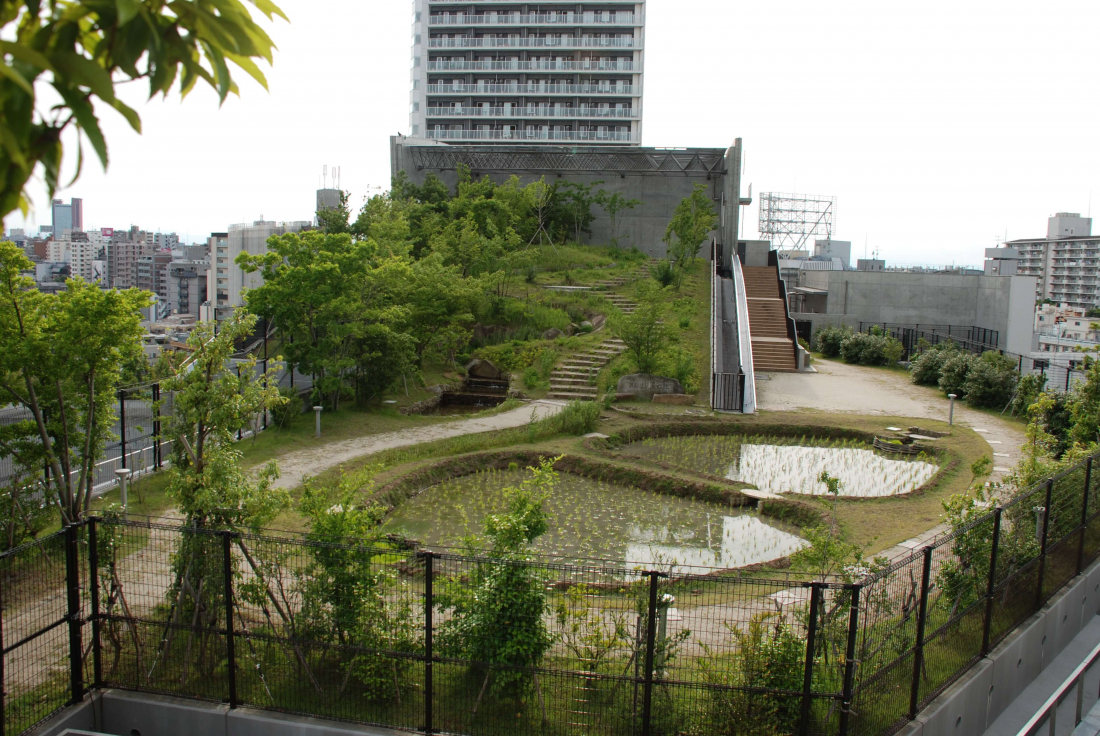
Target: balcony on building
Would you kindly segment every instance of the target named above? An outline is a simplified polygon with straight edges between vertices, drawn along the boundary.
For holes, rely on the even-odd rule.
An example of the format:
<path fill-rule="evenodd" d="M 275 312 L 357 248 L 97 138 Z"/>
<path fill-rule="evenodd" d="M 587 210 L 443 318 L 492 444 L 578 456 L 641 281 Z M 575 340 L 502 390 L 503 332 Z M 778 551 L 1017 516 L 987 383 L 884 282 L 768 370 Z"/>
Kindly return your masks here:
<path fill-rule="evenodd" d="M 550 48 L 573 49 L 616 48 L 641 49 L 641 43 L 632 36 L 621 36 L 613 37 L 609 35 L 593 36 L 521 36 L 514 34 L 504 37 L 487 36 L 471 37 L 460 35 L 453 37 L 444 36 L 429 38 L 428 48 L 464 48 L 537 49 Z"/>
<path fill-rule="evenodd" d="M 549 126 L 541 126 L 523 130 L 516 127 L 506 126 L 501 128 L 481 129 L 429 128 L 426 135 L 430 139 L 453 142 L 474 141 L 544 141 L 567 142 L 616 143 L 634 143 L 639 141 L 639 134 L 631 131 L 601 130 L 556 130 Z"/>
<path fill-rule="evenodd" d="M 498 60 L 481 59 L 475 60 L 440 58 L 428 61 L 427 68 L 428 72 L 474 72 L 495 71 L 538 72 L 542 71 L 567 73 L 584 72 L 608 73 L 623 72 L 635 72 L 635 66 L 632 59 L 540 59 L 506 59 Z"/>
<path fill-rule="evenodd" d="M 600 27 L 615 26 L 631 27 L 643 25 L 641 17 L 625 10 L 618 11 L 603 11 L 573 12 L 564 10 L 548 13 L 523 13 L 511 11 L 492 12 L 477 14 L 467 14 L 463 12 L 446 12 L 434 13 L 429 16 L 429 27 L 493 27 L 596 26 Z"/>
<path fill-rule="evenodd" d="M 605 106 L 570 106 L 541 104 L 537 105 L 523 105 L 506 103 L 501 105 L 495 104 L 473 105 L 460 105 L 432 107 L 427 108 L 427 118 L 519 118 L 574 119 L 637 119 L 641 117 L 641 110 L 637 108 Z"/>
<path fill-rule="evenodd" d="M 595 84 L 520 83 L 516 82 L 490 83 L 428 83 L 426 92 L 430 95 L 566 95 L 574 96 L 581 95 L 600 95 L 641 96 L 641 87 L 630 84 L 614 84 L 602 82 Z"/>

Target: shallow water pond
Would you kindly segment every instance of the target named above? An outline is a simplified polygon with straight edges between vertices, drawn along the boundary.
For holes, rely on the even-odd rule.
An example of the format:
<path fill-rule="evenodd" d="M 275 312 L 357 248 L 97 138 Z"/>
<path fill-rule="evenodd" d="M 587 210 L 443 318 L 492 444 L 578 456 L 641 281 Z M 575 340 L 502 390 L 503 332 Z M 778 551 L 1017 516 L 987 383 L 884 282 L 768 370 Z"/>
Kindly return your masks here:
<path fill-rule="evenodd" d="M 704 501 L 667 496 L 563 473 L 544 506 L 550 517 L 550 531 L 536 541 L 536 552 L 562 557 L 621 561 L 646 565 L 669 565 L 681 570 L 696 567 L 734 568 L 784 557 L 805 546 L 806 542 L 770 519 L 762 519 L 753 512 Z M 525 471 L 486 471 L 435 485 L 396 508 L 384 524 L 386 531 L 401 532 L 427 545 L 454 545 L 468 534 L 482 534 L 484 516 L 504 510 L 503 488 L 517 485 L 530 474 Z"/>
<path fill-rule="evenodd" d="M 623 448 L 624 453 L 750 484 L 759 489 L 777 493 L 793 493 L 809 495 L 826 495 L 829 489 L 817 479 L 824 470 L 841 481 L 840 493 L 842 497 L 884 497 L 912 492 L 928 481 L 940 469 L 936 465 L 921 459 L 896 459 L 884 456 L 851 442 L 838 442 L 831 445 L 807 446 L 784 440 L 736 436 L 687 436 L 648 439 Z"/>

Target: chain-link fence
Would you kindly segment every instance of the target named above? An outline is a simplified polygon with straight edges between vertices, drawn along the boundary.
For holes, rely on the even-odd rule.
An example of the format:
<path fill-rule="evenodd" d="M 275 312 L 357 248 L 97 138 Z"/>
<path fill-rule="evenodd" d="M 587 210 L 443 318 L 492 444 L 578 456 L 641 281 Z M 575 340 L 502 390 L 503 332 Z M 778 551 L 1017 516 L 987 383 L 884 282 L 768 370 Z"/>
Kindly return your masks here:
<path fill-rule="evenodd" d="M 540 559 L 507 559 L 358 542 L 324 543 L 304 537 L 233 533 L 118 517 L 96 518 L 1 554 L 3 733 L 20 734 L 95 687 L 114 687 L 424 732 L 503 734 L 707 735 L 752 733 L 881 735 L 895 733 L 1100 554 L 1100 488 L 1089 458 L 872 573 L 848 570 L 848 581 L 775 571 L 716 571 L 686 575 L 622 564 L 578 564 Z"/>

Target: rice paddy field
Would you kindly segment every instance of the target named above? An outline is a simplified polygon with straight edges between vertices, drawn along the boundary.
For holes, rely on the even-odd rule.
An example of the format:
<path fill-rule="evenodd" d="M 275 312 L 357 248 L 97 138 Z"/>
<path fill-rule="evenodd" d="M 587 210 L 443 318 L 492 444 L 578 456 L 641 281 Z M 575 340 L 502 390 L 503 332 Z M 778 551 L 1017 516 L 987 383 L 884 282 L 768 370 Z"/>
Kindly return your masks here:
<path fill-rule="evenodd" d="M 550 518 L 550 531 L 536 542 L 536 552 L 565 559 L 583 558 L 631 563 L 651 568 L 655 565 L 675 571 L 690 571 L 697 568 L 733 568 L 785 558 L 806 545 L 795 529 L 746 509 L 695 499 L 659 494 L 636 488 L 563 473 L 544 504 Z M 490 470 L 445 481 L 429 488 L 398 506 L 384 523 L 387 531 L 403 534 L 431 547 L 460 545 L 464 538 L 480 536 L 485 516 L 504 510 L 504 488 L 517 485 L 530 474 L 523 470 Z"/>
<path fill-rule="evenodd" d="M 623 455 L 662 463 L 751 485 L 756 488 L 778 494 L 828 495 L 828 487 L 819 479 L 823 471 L 840 480 L 839 496 L 847 498 L 877 498 L 908 494 L 920 488 L 938 472 L 939 466 L 926 457 L 902 458 L 886 456 L 854 440 L 820 441 L 805 439 L 756 436 L 731 435 L 727 436 L 683 436 L 651 438 L 627 445 L 621 451 Z"/>

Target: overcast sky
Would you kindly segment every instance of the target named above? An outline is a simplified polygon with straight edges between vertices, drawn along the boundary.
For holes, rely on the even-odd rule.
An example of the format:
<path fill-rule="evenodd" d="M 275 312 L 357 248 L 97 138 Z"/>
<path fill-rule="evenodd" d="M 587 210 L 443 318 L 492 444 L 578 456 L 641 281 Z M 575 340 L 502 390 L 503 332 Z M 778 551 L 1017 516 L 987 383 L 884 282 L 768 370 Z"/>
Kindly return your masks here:
<path fill-rule="evenodd" d="M 724 147 L 740 136 L 746 149 L 745 180 L 761 191 L 792 191 L 838 197 L 837 238 L 853 241 L 853 256 L 875 249 L 895 263 L 976 263 L 998 239 L 1044 235 L 1047 217 L 1057 211 L 1088 211 L 1093 197 L 1100 213 L 1100 105 L 1096 85 L 1100 46 L 1093 38 L 1100 23 L 1100 4 L 1094 0 L 979 0 L 906 3 L 788 0 L 649 0 L 647 16 L 643 145 Z M 90 162 L 80 180 L 59 196 L 84 198 L 85 227 L 129 227 L 178 232 L 185 241 L 198 241 L 230 224 L 260 219 L 310 219 L 323 164 L 338 165 L 355 203 L 372 188 L 389 187 L 388 136 L 407 131 L 411 3 L 405 0 L 279 0 L 291 20 L 270 26 L 278 48 L 268 93 L 241 77 L 242 98 L 231 98 L 219 111 L 214 94 L 201 89 L 181 104 L 177 96 L 146 103 L 136 86 L 126 93 L 142 114 L 145 133 L 136 136 L 112 110 L 103 114 L 112 160 L 106 175 Z M 45 190 L 38 184 L 31 227 L 51 222 Z M 745 237 L 756 236 L 756 204 L 747 209 Z"/>

